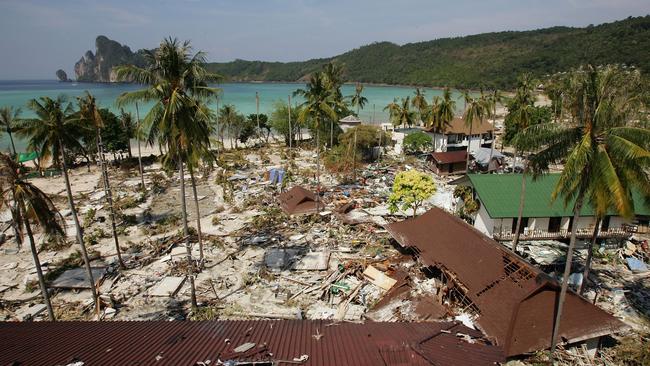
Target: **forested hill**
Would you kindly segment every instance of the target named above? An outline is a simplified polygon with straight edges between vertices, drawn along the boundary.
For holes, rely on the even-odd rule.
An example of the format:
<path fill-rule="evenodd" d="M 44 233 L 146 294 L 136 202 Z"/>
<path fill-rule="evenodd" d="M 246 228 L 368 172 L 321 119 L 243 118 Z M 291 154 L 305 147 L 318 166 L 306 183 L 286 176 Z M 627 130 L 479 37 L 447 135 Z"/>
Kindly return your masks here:
<path fill-rule="evenodd" d="M 622 63 L 638 67 L 645 73 L 650 72 L 650 15 L 582 28 L 557 27 L 528 31 L 511 31 L 492 33 L 406 44 L 402 46 L 387 42 L 373 43 L 331 58 L 286 63 L 238 60 L 225 63 L 211 63 L 208 67 L 234 81 L 299 81 L 332 59 L 345 64 L 346 80 L 370 83 L 404 84 L 436 86 L 468 87 L 472 88 L 485 87 L 512 88 L 519 74 L 530 71 L 535 77 L 566 70 L 584 63 L 602 64 L 611 63 Z"/>

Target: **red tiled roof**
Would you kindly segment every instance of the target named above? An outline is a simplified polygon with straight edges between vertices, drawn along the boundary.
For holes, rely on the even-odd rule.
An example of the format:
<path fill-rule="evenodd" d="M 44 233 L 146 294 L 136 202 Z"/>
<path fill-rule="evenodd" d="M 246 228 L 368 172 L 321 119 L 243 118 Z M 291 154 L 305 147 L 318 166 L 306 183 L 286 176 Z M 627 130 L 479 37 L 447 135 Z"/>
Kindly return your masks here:
<path fill-rule="evenodd" d="M 496 339 L 496 343 L 504 348 L 507 357 L 547 348 L 550 344 L 556 299 L 559 295 L 559 286 L 557 282 L 500 244 L 484 235 L 460 219 L 439 209 L 435 208 L 418 217 L 387 225 L 387 230 L 402 246 L 415 248 L 423 265 L 439 267 L 452 274 L 467 290 L 466 295 L 479 310 L 478 323 L 487 335 Z M 573 292 L 568 291 L 560 326 L 560 336 L 570 342 L 574 342 L 613 333 L 625 328 L 623 323 Z"/>
<path fill-rule="evenodd" d="M 467 157 L 467 150 L 457 150 L 459 151 L 435 152 L 431 154 L 432 157 L 437 163 L 442 164 L 465 162 Z"/>
<path fill-rule="evenodd" d="M 200 362 L 218 364 L 216 360 L 257 361 L 276 361 L 279 366 L 305 355 L 309 358 L 301 365 L 389 365 L 490 365 L 504 360 L 500 348 L 482 343 L 467 343 L 455 335 L 461 333 L 480 338 L 480 333 L 455 323 L 335 323 L 327 321 L 294 320 L 258 321 L 145 322 L 68 322 L 0 323 L 0 365 L 57 365 L 81 361 L 88 365 L 194 365 Z M 235 349 L 245 343 L 255 343 L 252 348 L 237 353 Z"/>

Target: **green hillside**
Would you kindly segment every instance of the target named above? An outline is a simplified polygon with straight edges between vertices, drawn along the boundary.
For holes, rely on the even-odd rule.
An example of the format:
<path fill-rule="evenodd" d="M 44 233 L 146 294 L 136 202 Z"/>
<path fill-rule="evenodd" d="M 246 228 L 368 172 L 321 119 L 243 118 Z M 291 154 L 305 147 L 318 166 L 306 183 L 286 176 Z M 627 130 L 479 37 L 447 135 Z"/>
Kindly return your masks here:
<path fill-rule="evenodd" d="M 298 81 L 331 60 L 336 60 L 345 64 L 347 80 L 372 83 L 402 84 L 472 88 L 485 87 L 512 88 L 519 73 L 528 72 L 538 76 L 566 70 L 584 63 L 604 64 L 609 63 L 622 63 L 638 67 L 645 73 L 650 72 L 650 16 L 644 16 L 583 28 L 556 27 L 530 31 L 511 31 L 492 33 L 406 44 L 401 46 L 387 42 L 373 43 L 331 58 L 286 63 L 238 60 L 225 63 L 210 63 L 209 68 L 233 81 Z"/>

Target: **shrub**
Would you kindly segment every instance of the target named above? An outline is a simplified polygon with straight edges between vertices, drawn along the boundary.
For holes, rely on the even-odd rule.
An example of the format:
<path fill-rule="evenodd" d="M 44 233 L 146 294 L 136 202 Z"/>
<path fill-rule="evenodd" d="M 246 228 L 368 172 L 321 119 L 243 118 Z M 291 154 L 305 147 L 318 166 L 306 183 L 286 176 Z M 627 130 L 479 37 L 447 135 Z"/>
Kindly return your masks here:
<path fill-rule="evenodd" d="M 398 173 L 393 184 L 392 192 L 388 200 L 389 206 L 389 210 L 393 213 L 397 211 L 400 206 L 402 210 L 412 209 L 414 218 L 417 210 L 425 200 L 431 197 L 436 192 L 436 186 L 431 176 L 425 173 L 413 170 Z"/>
<path fill-rule="evenodd" d="M 405 152 L 410 153 L 414 153 L 427 151 L 432 148 L 432 137 L 424 132 L 418 132 L 407 135 L 404 139 L 403 143 Z"/>

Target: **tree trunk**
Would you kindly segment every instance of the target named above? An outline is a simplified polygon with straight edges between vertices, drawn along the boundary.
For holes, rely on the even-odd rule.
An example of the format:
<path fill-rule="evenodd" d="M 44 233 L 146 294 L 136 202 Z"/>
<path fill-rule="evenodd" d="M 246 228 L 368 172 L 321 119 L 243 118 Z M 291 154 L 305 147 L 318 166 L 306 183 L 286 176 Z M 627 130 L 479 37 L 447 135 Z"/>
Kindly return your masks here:
<path fill-rule="evenodd" d="M 317 158 L 316 164 L 317 168 L 317 197 L 316 201 L 317 205 L 317 212 L 320 212 L 320 152 L 319 133 L 320 127 L 317 123 L 316 134 Z"/>
<path fill-rule="evenodd" d="M 520 200 L 518 214 L 516 227 L 515 236 L 512 247 L 512 251 L 516 253 L 516 251 L 519 241 L 521 229 L 521 224 L 523 217 L 523 213 L 525 201 L 526 177 L 527 169 L 526 165 L 522 174 L 522 179 L 520 196 Z"/>
<path fill-rule="evenodd" d="M 469 174 L 469 162 L 471 150 L 470 151 L 471 147 L 472 129 L 472 124 L 470 121 L 470 127 L 468 139 L 467 153 L 466 160 L 466 174 Z"/>
<path fill-rule="evenodd" d="M 356 158 L 357 138 L 357 129 L 356 127 L 354 133 L 353 154 L 353 180 L 356 185 L 357 180 L 356 167 Z"/>
<path fill-rule="evenodd" d="M 583 273 L 583 279 L 578 289 L 579 294 L 583 295 L 586 288 L 585 284 L 588 280 L 588 277 L 590 272 L 593 256 L 593 248 L 596 243 L 599 231 L 599 227 L 603 218 L 597 216 L 595 225 L 587 255 L 585 266 Z"/>
<path fill-rule="evenodd" d="M 138 153 L 139 170 L 141 181 L 141 186 L 142 192 L 146 192 L 146 188 L 143 175 L 143 169 L 141 153 L 141 147 L 139 135 L 141 126 L 140 123 L 139 112 L 137 102 L 136 104 L 136 108 L 137 126 L 136 128 L 138 136 L 136 136 L 137 141 Z"/>
<path fill-rule="evenodd" d="M 492 158 L 494 150 L 495 141 L 495 137 L 494 132 L 496 121 L 496 102 L 495 100 L 492 128 L 491 136 L 492 140 L 490 150 L 490 154 L 488 162 L 488 171 L 489 173 L 489 168 Z"/>
<path fill-rule="evenodd" d="M 98 305 L 99 305 L 98 301 L 97 290 L 96 290 L 89 259 L 83 237 L 82 228 L 80 224 L 74 202 L 70 184 L 67 169 L 67 165 L 65 161 L 65 148 L 60 139 L 59 142 L 60 152 L 62 156 L 63 173 L 69 205 L 77 233 L 75 235 L 80 246 L 81 252 L 88 278 L 93 298 L 94 305 L 96 310 L 99 311 Z"/>
<path fill-rule="evenodd" d="M 10 211 L 12 215 L 12 227 L 14 231 L 15 240 L 17 245 L 18 251 L 20 251 L 22 247 L 22 238 L 20 230 L 20 214 L 21 216 L 17 202 L 14 202 L 14 204 L 10 209 Z"/>
<path fill-rule="evenodd" d="M 575 246 L 577 230 L 577 225 L 584 198 L 584 193 L 582 190 L 576 199 L 574 207 L 573 224 L 571 232 L 569 247 L 568 247 L 560 294 L 553 328 L 553 332 L 551 342 L 551 356 L 552 358 L 556 348 L 559 332 L 563 307 L 568 286 L 568 281 L 571 270 L 572 259 Z"/>
<path fill-rule="evenodd" d="M 333 120 L 330 120 L 330 144 L 329 148 L 332 149 L 333 147 Z"/>
<path fill-rule="evenodd" d="M 190 173 L 191 179 L 191 183 L 193 192 L 193 196 L 196 209 L 195 208 L 197 218 L 196 219 L 197 231 L 200 256 L 201 263 L 204 259 L 204 255 L 202 239 L 202 232 L 200 220 L 201 217 L 196 186 L 195 176 L 194 175 L 193 168 L 188 163 L 188 169 Z"/>
<path fill-rule="evenodd" d="M 190 239 L 187 218 L 187 212 L 185 192 L 184 171 L 183 166 L 184 164 L 179 151 L 178 156 L 179 162 L 179 170 L 181 190 L 181 201 L 183 228 L 186 245 L 186 252 L 188 265 L 187 274 L 190 282 L 191 298 L 192 309 L 194 310 L 198 307 L 196 297 L 194 278 L 193 263 L 191 251 Z"/>
<path fill-rule="evenodd" d="M 106 163 L 104 159 L 103 148 L 103 144 L 101 136 L 101 131 L 97 128 L 97 141 L 100 163 L 102 174 L 105 193 L 108 205 L 109 205 L 109 211 L 111 220 L 112 232 L 119 264 L 121 269 L 126 269 L 121 253 L 118 236 L 116 228 L 116 222 L 114 209 L 113 204 L 112 196 Z"/>
<path fill-rule="evenodd" d="M 13 154 L 14 159 L 17 159 L 17 154 L 13 138 L 12 133 L 10 128 L 7 128 L 7 133 L 10 139 L 11 144 L 12 148 Z"/>
<path fill-rule="evenodd" d="M 33 235 L 29 221 L 25 205 L 21 201 L 20 205 L 20 209 L 24 218 L 24 223 L 27 235 L 30 243 L 30 247 L 35 266 L 36 266 L 37 275 L 40 287 L 44 301 L 46 305 L 49 317 L 51 321 L 56 321 L 53 309 L 47 289 L 38 254 Z"/>

